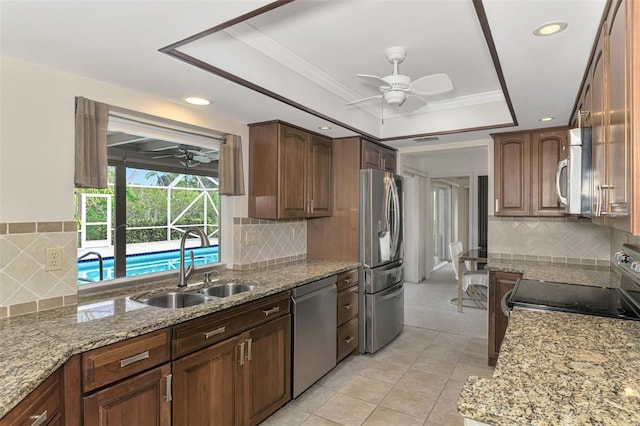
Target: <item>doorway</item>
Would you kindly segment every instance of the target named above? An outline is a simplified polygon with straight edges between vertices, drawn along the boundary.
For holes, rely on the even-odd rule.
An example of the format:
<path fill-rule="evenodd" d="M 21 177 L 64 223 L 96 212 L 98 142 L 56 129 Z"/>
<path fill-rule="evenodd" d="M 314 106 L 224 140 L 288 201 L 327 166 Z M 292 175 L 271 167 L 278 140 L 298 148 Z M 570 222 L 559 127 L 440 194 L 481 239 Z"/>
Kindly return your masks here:
<path fill-rule="evenodd" d="M 449 258 L 448 247 L 451 240 L 451 186 L 438 182 L 434 182 L 433 187 L 433 242 L 434 246 L 433 255 L 433 271 L 447 264 Z"/>

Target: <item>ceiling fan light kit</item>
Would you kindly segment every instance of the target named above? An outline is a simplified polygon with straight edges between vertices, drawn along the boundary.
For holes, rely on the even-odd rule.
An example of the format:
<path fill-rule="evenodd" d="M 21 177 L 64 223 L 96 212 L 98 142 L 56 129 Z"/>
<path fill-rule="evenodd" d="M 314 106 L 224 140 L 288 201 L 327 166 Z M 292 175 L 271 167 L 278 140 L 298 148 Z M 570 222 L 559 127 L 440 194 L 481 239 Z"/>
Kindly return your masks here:
<path fill-rule="evenodd" d="M 357 76 L 366 82 L 377 85 L 381 94 L 360 99 L 347 103 L 347 106 L 375 99 L 380 99 L 390 105 L 397 107 L 403 106 L 410 111 L 416 110 L 425 106 L 427 101 L 422 97 L 447 92 L 454 88 L 449 77 L 445 74 L 435 74 L 422 77 L 412 82 L 410 77 L 399 73 L 399 64 L 405 60 L 407 55 L 407 49 L 404 47 L 397 46 L 387 48 L 386 53 L 387 60 L 394 65 L 392 74 L 382 77 L 365 74 L 357 74 Z M 410 99 L 412 102 L 405 102 Z"/>

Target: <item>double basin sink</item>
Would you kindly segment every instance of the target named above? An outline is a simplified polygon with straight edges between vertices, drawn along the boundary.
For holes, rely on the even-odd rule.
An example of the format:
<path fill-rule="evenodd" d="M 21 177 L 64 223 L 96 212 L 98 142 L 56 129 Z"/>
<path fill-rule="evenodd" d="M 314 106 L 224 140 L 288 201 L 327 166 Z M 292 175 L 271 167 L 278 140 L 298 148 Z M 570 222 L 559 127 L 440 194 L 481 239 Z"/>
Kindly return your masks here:
<path fill-rule="evenodd" d="M 191 292 L 172 292 L 155 295 L 143 298 L 135 299 L 137 302 L 152 306 L 166 308 L 181 308 L 199 305 L 205 303 L 218 299 L 253 290 L 257 287 L 256 285 L 236 282 L 227 282 L 229 283 L 218 284 L 195 291 Z"/>

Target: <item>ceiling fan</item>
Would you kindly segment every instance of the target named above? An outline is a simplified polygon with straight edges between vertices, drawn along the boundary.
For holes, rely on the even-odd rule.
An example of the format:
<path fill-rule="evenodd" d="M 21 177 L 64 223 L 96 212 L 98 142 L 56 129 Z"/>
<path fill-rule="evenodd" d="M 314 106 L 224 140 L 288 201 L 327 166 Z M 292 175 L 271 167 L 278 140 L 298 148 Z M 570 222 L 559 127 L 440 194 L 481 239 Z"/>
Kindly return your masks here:
<path fill-rule="evenodd" d="M 209 163 L 217 158 L 212 158 L 208 153 L 202 152 L 200 147 L 184 145 L 180 145 L 176 147 L 178 152 L 176 153 L 162 155 L 153 157 L 155 159 L 173 157 L 181 159 L 180 164 L 185 167 L 191 168 L 196 167 L 202 163 Z"/>
<path fill-rule="evenodd" d="M 386 56 L 389 62 L 393 64 L 393 70 L 392 74 L 384 77 L 364 74 L 357 74 L 358 77 L 369 83 L 378 85 L 381 94 L 360 99 L 346 104 L 347 105 L 352 105 L 371 100 L 377 99 L 381 99 L 388 104 L 394 106 L 402 106 L 409 111 L 416 110 L 426 105 L 426 100 L 422 97 L 443 93 L 452 90 L 453 86 L 449 77 L 445 74 L 435 74 L 426 76 L 419 78 L 412 82 L 411 77 L 400 74 L 398 65 L 405 60 L 408 50 L 404 47 L 391 47 L 386 50 Z"/>

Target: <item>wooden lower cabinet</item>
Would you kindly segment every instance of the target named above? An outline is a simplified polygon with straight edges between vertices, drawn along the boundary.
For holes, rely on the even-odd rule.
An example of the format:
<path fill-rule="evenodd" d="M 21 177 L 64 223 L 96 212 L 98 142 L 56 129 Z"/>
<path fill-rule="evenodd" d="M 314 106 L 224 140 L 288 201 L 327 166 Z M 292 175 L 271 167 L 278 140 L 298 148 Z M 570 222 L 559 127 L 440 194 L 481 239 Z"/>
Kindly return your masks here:
<path fill-rule="evenodd" d="M 15 407 L 3 418 L 0 421 L 0 426 L 45 425 L 60 425 L 64 424 L 63 413 L 64 390 L 62 386 L 62 375 L 60 370 L 54 373 L 21 402 Z"/>
<path fill-rule="evenodd" d="M 286 315 L 173 362 L 174 391 L 173 408 L 173 424 L 177 426 L 222 425 L 253 425 L 259 423 L 291 399 L 291 349 L 290 345 L 291 327 L 291 315 Z"/>
<path fill-rule="evenodd" d="M 169 363 L 149 371 L 142 373 L 118 383 L 107 387 L 91 395 L 83 397 L 84 425 L 115 426 L 135 425 L 140 426 L 171 426 L 171 396 L 170 383 L 171 367 Z"/>
<path fill-rule="evenodd" d="M 507 329 L 508 319 L 503 313 L 501 307 L 501 300 L 505 293 L 513 289 L 518 279 L 523 275 L 519 273 L 513 273 L 490 271 L 489 276 L 489 280 L 488 333 L 488 365 L 495 366 L 497 361 L 501 344 Z"/>

